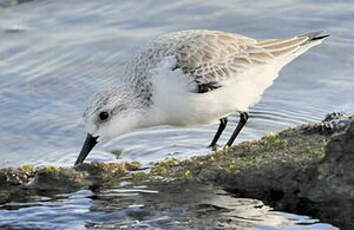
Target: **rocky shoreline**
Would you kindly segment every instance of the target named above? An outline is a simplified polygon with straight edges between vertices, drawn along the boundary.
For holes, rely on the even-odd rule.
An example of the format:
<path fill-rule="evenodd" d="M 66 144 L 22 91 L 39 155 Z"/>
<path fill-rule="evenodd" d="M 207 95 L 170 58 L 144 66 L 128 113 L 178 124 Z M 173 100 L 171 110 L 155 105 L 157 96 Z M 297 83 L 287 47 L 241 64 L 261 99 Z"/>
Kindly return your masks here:
<path fill-rule="evenodd" d="M 156 183 L 160 184 L 187 183 L 196 183 L 209 184 L 220 187 L 239 196 L 259 199 L 272 206 L 277 210 L 292 212 L 311 216 L 345 229 L 354 229 L 354 170 L 352 170 L 354 163 L 354 125 L 353 116 L 344 114 L 334 113 L 329 115 L 321 122 L 287 129 L 278 133 L 272 133 L 256 141 L 247 141 L 228 149 L 223 149 L 204 156 L 200 156 L 181 161 L 171 158 L 162 161 L 148 171 L 140 171 L 138 162 L 128 163 L 86 163 L 73 168 L 61 168 L 51 167 L 37 168 L 30 165 L 24 165 L 18 168 L 8 168 L 0 170 L 0 203 L 29 199 L 31 195 L 41 193 L 56 193 L 72 191 L 84 188 L 108 187 L 123 180 L 128 180 L 137 184 Z"/>

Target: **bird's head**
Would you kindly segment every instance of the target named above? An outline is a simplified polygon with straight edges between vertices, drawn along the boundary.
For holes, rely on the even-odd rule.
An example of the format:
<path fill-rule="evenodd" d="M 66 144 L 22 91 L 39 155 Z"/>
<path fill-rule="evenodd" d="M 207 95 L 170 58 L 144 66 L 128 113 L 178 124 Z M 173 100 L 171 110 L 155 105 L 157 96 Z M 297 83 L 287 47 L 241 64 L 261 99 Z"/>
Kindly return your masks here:
<path fill-rule="evenodd" d="M 78 158 L 77 159 L 75 165 L 83 162 L 89 153 L 98 142 L 104 142 L 112 139 L 137 128 L 141 120 L 143 119 L 142 104 L 138 99 L 136 92 L 133 87 L 125 86 L 120 86 L 99 92 L 90 100 L 84 113 L 83 118 L 87 132 L 87 136 Z"/>

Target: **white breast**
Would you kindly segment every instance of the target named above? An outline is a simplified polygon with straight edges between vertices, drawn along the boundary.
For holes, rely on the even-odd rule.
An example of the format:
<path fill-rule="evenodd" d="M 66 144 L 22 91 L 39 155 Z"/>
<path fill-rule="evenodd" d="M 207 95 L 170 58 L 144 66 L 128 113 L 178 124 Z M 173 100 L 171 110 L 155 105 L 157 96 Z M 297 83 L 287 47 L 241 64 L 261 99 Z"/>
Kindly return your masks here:
<path fill-rule="evenodd" d="M 171 71 L 171 66 L 173 66 L 173 59 L 167 58 L 151 71 L 153 78 L 153 105 L 151 123 L 155 125 L 195 126 L 216 123 L 221 118 L 233 113 L 240 111 L 247 111 L 250 105 L 257 103 L 265 89 L 269 87 L 278 75 L 279 68 L 270 65 L 258 67 L 246 72 L 241 76 L 237 78 L 232 78 L 219 83 L 223 86 L 208 93 L 192 93 L 190 89 L 194 83 L 184 76 L 181 71 Z"/>

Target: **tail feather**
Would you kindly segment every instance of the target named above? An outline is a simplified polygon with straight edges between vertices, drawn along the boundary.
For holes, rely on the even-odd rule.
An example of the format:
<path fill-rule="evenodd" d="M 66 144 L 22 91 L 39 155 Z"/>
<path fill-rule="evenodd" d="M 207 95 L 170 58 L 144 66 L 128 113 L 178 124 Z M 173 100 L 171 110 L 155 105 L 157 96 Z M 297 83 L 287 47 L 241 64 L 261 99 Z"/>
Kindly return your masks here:
<path fill-rule="evenodd" d="M 292 47 L 294 48 L 285 54 L 287 55 L 283 55 L 284 59 L 283 64 L 284 65 L 295 59 L 295 58 L 304 53 L 310 48 L 320 44 L 323 40 L 324 39 L 329 36 L 329 34 L 325 34 L 322 32 L 310 32 L 312 33 L 308 33 L 301 35 L 296 36 L 296 38 L 300 39 L 299 43 L 296 43 L 298 44 Z"/>
<path fill-rule="evenodd" d="M 330 36 L 329 34 L 324 34 L 323 31 L 318 31 L 320 32 L 313 32 L 301 35 L 298 37 L 306 37 L 308 40 L 303 44 L 308 44 L 314 41 L 317 41 L 322 40 Z"/>

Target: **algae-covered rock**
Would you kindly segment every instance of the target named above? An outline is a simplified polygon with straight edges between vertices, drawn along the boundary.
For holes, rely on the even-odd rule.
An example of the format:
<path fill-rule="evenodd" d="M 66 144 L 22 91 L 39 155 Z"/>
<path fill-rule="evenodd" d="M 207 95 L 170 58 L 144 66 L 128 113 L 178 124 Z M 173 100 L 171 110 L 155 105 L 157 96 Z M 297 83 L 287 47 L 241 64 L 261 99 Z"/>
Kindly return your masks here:
<path fill-rule="evenodd" d="M 337 197 L 343 197 L 354 200 L 354 192 L 353 188 L 354 184 L 354 172 L 353 168 L 354 162 L 354 121 L 346 131 L 333 136 L 326 150 L 325 158 L 317 168 L 316 173 L 316 178 L 309 188 L 307 196 L 311 197 L 311 200 L 316 201 L 324 201 L 333 199 Z"/>
<path fill-rule="evenodd" d="M 242 186 L 258 187 L 262 184 L 275 184 L 274 179 L 280 180 L 293 172 L 288 170 L 305 171 L 313 167 L 325 157 L 325 148 L 329 139 L 329 135 L 313 134 L 307 134 L 303 128 L 295 128 L 293 129 L 287 129 L 279 133 L 273 133 L 268 135 L 257 141 L 246 141 L 234 147 L 220 150 L 208 155 L 195 157 L 187 160 L 181 161 L 171 158 L 169 158 L 157 164 L 147 175 L 152 179 L 157 178 L 175 180 L 195 180 L 207 182 L 213 182 L 237 188 L 237 183 L 242 183 Z M 254 180 L 261 180 L 254 184 Z M 138 177 L 144 178 L 141 173 Z M 248 179 L 254 176 L 254 179 Z"/>
<path fill-rule="evenodd" d="M 73 191 L 85 187 L 96 187 L 107 186 L 116 182 L 128 175 L 128 172 L 138 169 L 139 165 L 136 162 L 132 163 L 87 163 L 81 164 L 74 168 L 68 168 L 51 166 L 47 166 L 40 168 L 35 167 L 31 165 L 24 165 L 18 168 L 6 168 L 0 170 L 0 203 L 4 203 L 13 200 L 21 200 L 37 191 L 64 192 Z"/>
<path fill-rule="evenodd" d="M 1 169 L 0 172 L 0 185 L 19 185 L 27 183 L 34 175 L 36 173 L 37 169 L 32 165 L 27 164 L 22 166 L 18 168 L 11 168 Z"/>
<path fill-rule="evenodd" d="M 336 224 L 344 229 L 354 229 L 354 172 L 353 168 L 354 164 L 354 122 L 352 122 L 349 127 L 343 132 L 334 135 L 327 147 L 324 160 L 319 164 L 313 177 L 315 177 L 302 192 L 301 196 L 307 198 L 310 202 L 315 203 L 314 208 L 310 214 L 316 213 L 320 213 L 319 217 L 328 220 L 332 223 Z"/>
<path fill-rule="evenodd" d="M 157 183 L 191 182 L 210 184 L 220 186 L 229 191 L 245 197 L 256 198 L 267 202 L 276 209 L 310 215 L 335 224 L 346 229 L 354 229 L 354 172 L 353 168 L 354 162 L 354 124 L 352 115 L 334 113 L 327 116 L 325 120 L 318 123 L 302 125 L 295 128 L 290 128 L 278 133 L 273 133 L 255 141 L 247 141 L 231 148 L 220 150 L 208 155 L 195 157 L 182 161 L 174 159 L 168 159 L 159 163 L 147 173 L 140 173 L 133 176 L 134 182 L 149 181 Z"/>
<path fill-rule="evenodd" d="M 21 186 L 28 183 L 34 176 L 37 170 L 33 165 L 28 164 L 22 166 L 18 168 L 6 168 L 0 170 L 0 204 L 5 203 L 11 201 L 15 198 L 18 200 L 22 200 L 26 199 L 27 195 L 29 194 L 28 191 L 24 190 Z"/>

